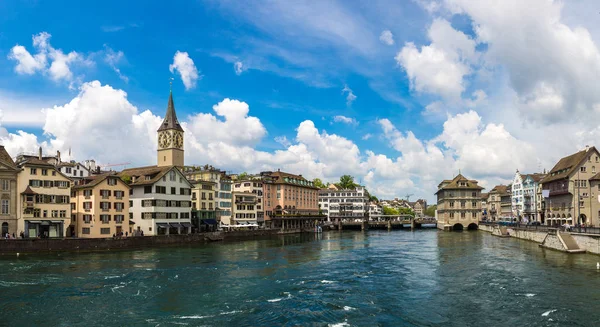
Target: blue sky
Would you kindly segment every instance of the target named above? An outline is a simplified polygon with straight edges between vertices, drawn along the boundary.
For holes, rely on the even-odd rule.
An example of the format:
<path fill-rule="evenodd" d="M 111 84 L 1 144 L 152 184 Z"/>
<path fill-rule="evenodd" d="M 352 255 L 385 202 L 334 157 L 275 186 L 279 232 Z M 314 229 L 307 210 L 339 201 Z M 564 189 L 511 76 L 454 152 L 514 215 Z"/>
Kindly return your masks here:
<path fill-rule="evenodd" d="M 12 152 L 32 151 L 42 144 L 47 152 L 73 149 L 73 159 L 84 160 L 93 157 L 102 163 L 129 162 L 133 165 L 153 164 L 154 126 L 165 112 L 171 76 L 178 117 L 187 124 L 186 163 L 211 163 L 233 172 L 281 168 L 332 181 L 342 174 L 351 174 L 383 198 L 412 193 L 431 200 L 437 183 L 460 170 L 488 187 L 510 180 L 515 170 L 530 171 L 551 167 L 557 159 L 598 138 L 596 125 L 586 117 L 600 101 L 590 88 L 575 89 L 568 85 L 586 85 L 600 70 L 596 36 L 598 24 L 588 15 L 576 18 L 591 7 L 578 2 L 510 1 L 497 5 L 459 0 L 418 0 L 393 3 L 389 1 L 354 2 L 340 1 L 117 1 L 85 2 L 4 1 L 0 3 L 0 107 L 2 114 L 0 140 Z M 548 145 L 547 139 L 557 129 L 574 132 L 572 136 Z M 95 143 L 122 144 L 128 151 L 106 151 Z M 185 85 L 183 77 L 189 70 L 198 75 Z M 46 56 L 43 62 L 32 61 L 38 53 Z M 567 112 L 575 113 L 567 120 L 559 118 Z M 223 114 L 218 116 L 212 107 L 218 105 Z M 234 133 L 214 132 L 227 127 Z"/>

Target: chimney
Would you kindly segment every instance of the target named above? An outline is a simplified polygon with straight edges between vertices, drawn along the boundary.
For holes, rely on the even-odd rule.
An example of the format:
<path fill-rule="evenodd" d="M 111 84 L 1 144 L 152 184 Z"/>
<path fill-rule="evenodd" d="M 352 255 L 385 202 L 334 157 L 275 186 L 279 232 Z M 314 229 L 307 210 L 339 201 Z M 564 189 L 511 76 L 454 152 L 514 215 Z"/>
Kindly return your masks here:
<path fill-rule="evenodd" d="M 38 159 L 41 160 L 42 160 L 42 148 L 40 145 L 39 150 Z"/>
<path fill-rule="evenodd" d="M 589 145 L 586 145 L 585 148 L 586 153 L 589 149 Z"/>
<path fill-rule="evenodd" d="M 57 150 L 57 159 L 58 163 L 61 163 L 61 156 L 60 151 Z"/>

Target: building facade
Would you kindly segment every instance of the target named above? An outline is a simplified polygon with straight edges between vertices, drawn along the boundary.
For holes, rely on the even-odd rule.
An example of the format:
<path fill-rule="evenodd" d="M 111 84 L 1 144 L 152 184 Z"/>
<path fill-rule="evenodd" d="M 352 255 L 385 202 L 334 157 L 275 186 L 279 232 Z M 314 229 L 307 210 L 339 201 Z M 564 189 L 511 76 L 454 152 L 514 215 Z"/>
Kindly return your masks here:
<path fill-rule="evenodd" d="M 255 198 L 254 210 L 256 215 L 255 224 L 263 227 L 265 223 L 264 214 L 265 210 L 264 203 L 264 193 L 262 180 L 258 179 L 249 179 L 245 180 L 236 180 L 233 184 L 233 208 L 232 212 L 236 225 L 243 221 L 238 219 L 238 214 L 242 214 L 237 210 L 238 204 L 236 198 L 236 194 L 239 199 L 245 199 L 244 194 L 253 194 Z"/>
<path fill-rule="evenodd" d="M 516 217 L 517 220 L 524 223 L 536 221 L 540 221 L 541 217 L 539 215 L 540 210 L 538 198 L 539 181 L 544 178 L 546 174 L 521 174 L 518 169 L 513 179 L 511 190 L 512 191 L 511 200 L 511 212 L 513 217 Z"/>
<path fill-rule="evenodd" d="M 25 237 L 59 237 L 72 236 L 67 230 L 71 223 L 70 189 L 71 185 L 70 179 L 60 173 L 54 165 L 44 161 L 41 155 L 37 158 L 30 157 L 19 163 L 20 171 L 17 178 L 17 190 L 19 197 L 17 210 L 18 218 L 17 233 L 23 232 Z"/>
<path fill-rule="evenodd" d="M 566 223 L 575 224 L 598 225 L 600 217 L 599 207 L 597 200 L 592 198 L 590 180 L 597 174 L 600 167 L 600 154 L 595 147 L 586 147 L 585 149 L 569 156 L 560 159 L 541 182 L 543 191 L 547 192 L 549 196 L 545 199 L 545 221 L 546 225 L 561 225 Z"/>
<path fill-rule="evenodd" d="M 417 201 L 412 204 L 413 209 L 416 218 L 422 218 L 425 214 L 425 212 L 427 208 L 427 204 L 426 200 L 422 199 L 418 199 Z"/>
<path fill-rule="evenodd" d="M 190 181 L 194 187 L 192 190 L 192 218 L 193 224 L 197 229 L 203 224 L 216 224 L 216 220 L 215 191 L 217 183 L 209 181 L 199 180 Z"/>
<path fill-rule="evenodd" d="M 375 219 L 379 216 L 383 215 L 383 210 L 382 206 L 378 203 L 374 202 L 370 202 L 369 205 L 369 218 L 370 220 Z"/>
<path fill-rule="evenodd" d="M 478 186 L 478 181 L 467 179 L 463 175 L 459 174 L 451 180 L 444 180 L 438 186 L 438 191 L 436 192 L 437 200 L 437 229 L 448 230 L 477 229 L 481 211 L 481 204 L 480 200 L 482 187 Z"/>
<path fill-rule="evenodd" d="M 71 210 L 72 224 L 76 237 L 87 238 L 104 238 L 127 233 L 129 236 L 133 231 L 129 223 L 130 213 L 129 199 L 130 187 L 114 173 L 100 175 L 81 179 L 71 188 Z"/>
<path fill-rule="evenodd" d="M 90 176 L 90 171 L 83 165 L 74 161 L 69 162 L 61 162 L 56 165 L 58 170 L 64 175 L 68 177 L 72 180 L 82 179 Z"/>
<path fill-rule="evenodd" d="M 368 217 L 369 204 L 369 200 L 365 187 L 359 186 L 354 189 L 340 189 L 338 190 L 322 189 L 318 191 L 319 201 L 319 207 L 322 213 L 327 216 L 327 222 L 336 222 L 340 219 L 352 218 L 357 219 L 364 219 Z"/>
<path fill-rule="evenodd" d="M 255 194 L 248 192 L 238 192 L 234 191 L 232 194 L 233 198 L 232 217 L 230 226 L 241 227 L 258 227 L 258 220 L 257 216 L 259 211 L 257 207 L 259 206 L 257 193 Z"/>
<path fill-rule="evenodd" d="M 14 162 L 3 146 L 0 146 L 0 224 L 1 232 L 0 237 L 4 237 L 8 234 L 12 236 L 18 237 L 18 223 L 17 200 L 18 199 L 17 178 L 19 170 Z"/>

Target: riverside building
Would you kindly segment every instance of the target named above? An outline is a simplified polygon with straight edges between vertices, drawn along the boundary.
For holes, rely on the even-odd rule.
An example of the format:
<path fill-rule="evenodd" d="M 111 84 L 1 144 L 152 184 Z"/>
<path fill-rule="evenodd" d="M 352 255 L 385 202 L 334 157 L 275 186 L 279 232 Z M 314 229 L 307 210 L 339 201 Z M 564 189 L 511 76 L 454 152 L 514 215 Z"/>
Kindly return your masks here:
<path fill-rule="evenodd" d="M 548 196 L 545 200 L 545 221 L 546 225 L 578 224 L 579 223 L 589 225 L 598 225 L 600 221 L 600 204 L 597 197 L 593 197 L 590 181 L 594 179 L 600 170 L 600 154 L 596 147 L 587 147 L 583 150 L 560 159 L 541 182 L 543 191 L 547 192 Z"/>
<path fill-rule="evenodd" d="M 235 225 L 248 225 L 263 226 L 265 221 L 264 218 L 263 191 L 263 182 L 259 179 L 247 179 L 245 180 L 236 180 L 233 184 L 233 191 L 232 195 L 233 199 L 232 214 Z"/>
<path fill-rule="evenodd" d="M 8 234 L 18 236 L 18 230 L 17 199 L 19 198 L 17 186 L 17 178 L 19 170 L 14 162 L 3 146 L 0 146 L 0 224 L 1 232 L 0 237 L 4 237 Z"/>
<path fill-rule="evenodd" d="M 438 186 L 438 191 L 435 193 L 437 197 L 437 225 L 438 229 L 447 230 L 478 229 L 479 218 L 481 211 L 481 191 L 483 188 L 479 186 L 477 181 L 468 179 L 459 173 L 458 175 L 451 180 L 444 180 Z"/>
<path fill-rule="evenodd" d="M 323 189 L 318 191 L 319 201 L 319 206 L 322 213 L 327 216 L 327 222 L 336 222 L 340 219 L 352 218 L 359 219 L 363 219 L 368 216 L 369 204 L 369 200 L 365 187 L 359 186 L 354 189 L 341 189 L 337 190 L 329 189 Z"/>
<path fill-rule="evenodd" d="M 157 161 L 158 165 L 136 168 L 126 169 L 120 172 L 119 176 L 130 185 L 130 220 L 135 226 L 134 234 L 155 235 L 161 235 L 191 233 L 192 226 L 191 221 L 191 190 L 193 186 L 179 169 L 184 167 L 184 133 L 176 115 L 173 99 L 171 91 L 169 98 L 167 110 L 164 120 L 157 131 Z"/>
<path fill-rule="evenodd" d="M 203 229 L 203 225 L 208 225 L 212 226 L 216 225 L 216 215 L 215 196 L 217 183 L 209 181 L 199 180 L 191 180 L 191 182 L 194 187 L 192 190 L 192 220 L 193 224 L 196 228 Z"/>
<path fill-rule="evenodd" d="M 23 232 L 25 237 L 59 237 L 72 236 L 72 233 L 66 234 L 71 222 L 70 192 L 71 182 L 66 176 L 59 172 L 55 166 L 43 159 L 41 146 L 37 158 L 29 156 L 16 163 L 20 169 L 17 179 L 17 190 L 19 197 L 17 211 L 19 215 L 17 233 Z"/>
<path fill-rule="evenodd" d="M 541 221 L 541 207 L 539 207 L 538 194 L 539 183 L 545 176 L 545 174 L 538 173 L 532 174 L 522 174 L 517 170 L 512 183 L 512 196 L 511 200 L 512 206 L 512 215 L 520 221 L 525 222 Z"/>
<path fill-rule="evenodd" d="M 76 236 L 82 238 L 104 238 L 126 233 L 131 234 L 133 231 L 129 221 L 130 216 L 129 207 L 129 199 L 130 187 L 115 173 L 104 174 L 83 178 L 71 189 L 71 209 L 72 224 Z"/>

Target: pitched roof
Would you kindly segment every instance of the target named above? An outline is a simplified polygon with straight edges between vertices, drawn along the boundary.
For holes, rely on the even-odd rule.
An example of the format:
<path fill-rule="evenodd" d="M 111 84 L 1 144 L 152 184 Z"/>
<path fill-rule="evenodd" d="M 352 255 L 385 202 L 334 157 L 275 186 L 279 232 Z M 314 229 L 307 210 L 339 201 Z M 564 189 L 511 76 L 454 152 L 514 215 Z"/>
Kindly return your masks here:
<path fill-rule="evenodd" d="M 151 185 L 159 180 L 169 171 L 174 167 L 170 166 L 147 166 L 145 167 L 131 168 L 121 171 L 118 175 L 119 177 L 128 176 L 132 177 L 131 183 L 128 185 L 133 186 Z"/>
<path fill-rule="evenodd" d="M 27 188 L 20 194 L 27 195 L 36 195 L 37 193 L 31 189 L 31 188 L 28 184 Z"/>
<path fill-rule="evenodd" d="M 439 190 L 456 189 L 470 189 L 474 190 L 479 189 L 477 190 L 485 189 L 482 187 L 477 185 L 478 183 L 477 181 L 468 179 L 461 174 L 459 174 L 451 180 L 448 184 L 441 187 L 439 187 L 438 191 L 439 193 Z M 462 182 L 466 182 L 466 186 L 460 186 L 461 181 Z M 446 180 L 441 183 L 440 184 L 448 182 L 447 180 Z"/>
<path fill-rule="evenodd" d="M 481 198 L 484 199 L 488 199 L 489 197 L 489 193 L 486 193 L 482 192 L 481 194 Z"/>
<path fill-rule="evenodd" d="M 508 186 L 506 185 L 504 185 L 500 184 L 502 185 L 497 185 L 487 194 L 495 193 L 502 194 L 506 194 L 508 191 Z"/>
<path fill-rule="evenodd" d="M 169 96 L 168 105 L 164 120 L 163 121 L 158 130 L 159 131 L 174 129 L 182 132 L 184 131 L 179 122 L 178 121 L 175 110 L 173 101 L 172 92 L 171 92 Z"/>
<path fill-rule="evenodd" d="M 552 181 L 559 180 L 564 178 L 568 178 L 577 168 L 581 162 L 585 159 L 590 151 L 594 151 L 598 153 L 597 149 L 593 146 L 563 158 L 559 160 L 557 164 L 556 164 L 542 181 L 542 183 L 547 183 Z"/>
<path fill-rule="evenodd" d="M 6 150 L 5 147 L 0 145 L 0 162 L 9 167 L 15 169 L 17 169 L 17 167 L 15 163 Z"/>
<path fill-rule="evenodd" d="M 99 175 L 94 175 L 83 178 L 82 181 L 89 181 L 85 184 L 82 184 L 74 186 L 73 185 L 73 189 L 83 189 L 92 188 L 98 185 L 111 176 L 118 177 L 116 172 L 108 172 L 110 173 L 106 173 Z M 118 179 L 126 185 L 128 185 L 124 182 L 120 179 L 120 178 Z"/>
<path fill-rule="evenodd" d="M 39 158 L 33 157 L 29 157 L 31 158 L 28 158 L 24 161 L 19 163 L 19 166 L 32 165 L 39 166 L 54 167 L 54 166 L 46 161 L 38 159 Z"/>
<path fill-rule="evenodd" d="M 275 172 L 271 172 L 267 175 L 274 178 L 274 184 L 284 184 L 293 185 L 310 188 L 319 189 L 319 188 L 313 185 L 312 181 L 309 181 L 305 178 L 300 175 L 296 175 L 279 171 Z"/>

